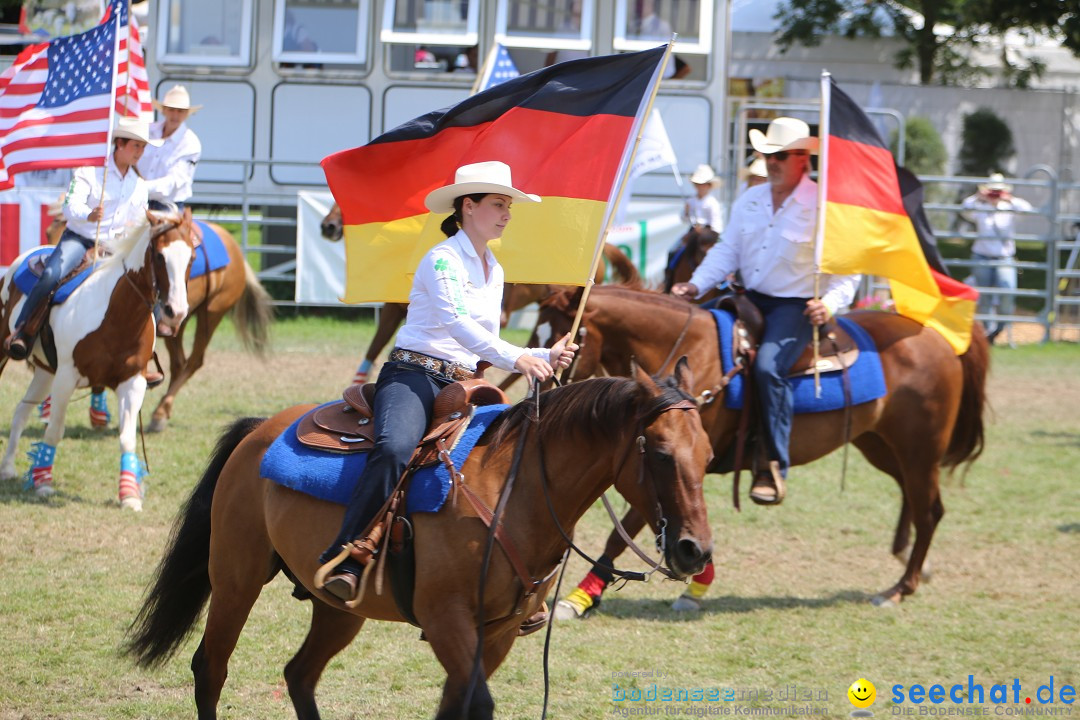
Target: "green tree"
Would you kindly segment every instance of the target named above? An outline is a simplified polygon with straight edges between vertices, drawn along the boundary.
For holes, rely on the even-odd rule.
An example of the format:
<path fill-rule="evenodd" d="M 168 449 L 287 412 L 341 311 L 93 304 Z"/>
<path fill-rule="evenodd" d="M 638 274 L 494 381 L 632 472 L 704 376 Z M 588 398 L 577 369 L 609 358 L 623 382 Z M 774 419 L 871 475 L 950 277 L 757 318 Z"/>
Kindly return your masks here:
<path fill-rule="evenodd" d="M 922 116 L 911 116 L 906 119 L 905 128 L 905 151 L 904 166 L 917 175 L 943 175 L 946 169 L 947 152 L 940 135 L 930 119 Z M 894 129 L 891 134 L 890 148 L 895 157 L 898 150 L 898 130 Z"/>
<path fill-rule="evenodd" d="M 1000 42 L 1007 30 L 1043 33 L 1060 41 L 1075 54 L 1080 55 L 1080 15 L 1074 3 L 1020 0 L 824 0 L 786 0 L 779 8 L 775 17 L 780 23 L 777 42 L 783 52 L 796 44 L 811 46 L 819 44 L 823 36 L 831 34 L 847 37 L 880 37 L 888 30 L 905 44 L 894 60 L 900 69 L 917 67 L 922 84 L 964 84 L 986 74 L 986 70 L 972 65 L 972 50 L 991 41 Z M 1045 66 L 1038 58 L 1003 51 L 1001 55 L 1003 76 L 1009 84 L 1022 87 L 1041 74 Z M 940 24 L 952 28 L 952 32 L 936 34 L 933 29 Z"/>
<path fill-rule="evenodd" d="M 958 174 L 984 177 L 995 171 L 1002 171 L 1007 160 L 1015 154 L 1012 132 L 1006 123 L 990 109 L 984 107 L 964 116 L 962 132 L 962 143 L 959 155 Z"/>

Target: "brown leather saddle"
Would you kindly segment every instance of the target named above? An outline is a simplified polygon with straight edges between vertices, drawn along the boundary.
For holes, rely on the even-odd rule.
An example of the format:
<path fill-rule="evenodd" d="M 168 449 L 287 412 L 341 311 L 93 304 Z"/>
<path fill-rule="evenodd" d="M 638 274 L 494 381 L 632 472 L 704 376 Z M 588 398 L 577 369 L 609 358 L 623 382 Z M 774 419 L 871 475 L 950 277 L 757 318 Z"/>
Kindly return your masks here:
<path fill-rule="evenodd" d="M 303 416 L 296 430 L 298 440 L 303 444 L 316 449 L 344 453 L 363 452 L 372 449 L 374 442 L 373 406 L 375 394 L 375 383 L 351 385 L 343 393 L 343 400 L 316 409 Z M 501 389 L 482 379 L 472 379 L 452 383 L 442 389 L 436 397 L 433 408 L 433 420 L 417 449 L 410 467 L 417 468 L 433 464 L 439 460 L 439 441 L 448 450 L 452 448 L 472 417 L 472 407 L 496 404 L 509 404 L 508 398 Z"/>
<path fill-rule="evenodd" d="M 719 300 L 718 307 L 734 314 L 732 346 L 736 363 L 741 357 L 744 367 L 752 364 L 765 325 L 760 311 L 741 289 Z M 820 373 L 838 372 L 851 367 L 858 357 L 859 351 L 853 338 L 833 318 L 821 327 L 817 367 Z M 815 373 L 813 345 L 811 340 L 788 372 L 788 377 L 796 377 Z"/>

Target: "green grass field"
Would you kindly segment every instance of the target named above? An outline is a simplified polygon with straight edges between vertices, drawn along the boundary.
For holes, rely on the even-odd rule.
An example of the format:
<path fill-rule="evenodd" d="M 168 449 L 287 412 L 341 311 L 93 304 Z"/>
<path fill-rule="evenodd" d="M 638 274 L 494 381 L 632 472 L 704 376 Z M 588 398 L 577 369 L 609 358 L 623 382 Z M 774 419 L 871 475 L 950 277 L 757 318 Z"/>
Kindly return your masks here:
<path fill-rule="evenodd" d="M 782 507 L 731 509 L 729 477 L 711 476 L 707 482 L 718 575 L 701 614 L 675 614 L 667 607 L 684 587 L 668 582 L 632 585 L 607 595 L 601 611 L 586 621 L 556 624 L 551 644 L 551 718 L 600 718 L 647 711 L 664 716 L 701 716 L 809 708 L 826 717 L 846 718 L 853 709 L 845 694 L 849 684 L 862 677 L 877 685 L 876 717 L 929 706 L 892 707 L 892 686 L 968 684 L 1022 683 L 1019 711 L 1040 685 L 1080 685 L 1077 559 L 1080 555 L 1080 491 L 1074 477 L 1080 461 L 1080 350 L 1075 344 L 994 349 L 987 451 L 965 477 L 945 481 L 945 514 L 931 550 L 934 578 L 895 610 L 873 608 L 868 598 L 894 583 L 903 569 L 888 553 L 900 501 L 897 487 L 852 452 L 842 489 L 840 452 L 794 473 Z M 0 720 L 195 717 L 189 663 L 202 627 L 163 669 L 151 673 L 136 668 L 117 651 L 168 536 L 174 515 L 196 481 L 221 427 L 240 415 L 267 415 L 296 402 L 332 400 L 348 381 L 373 329 L 371 324 L 311 317 L 284 319 L 274 326 L 274 354 L 265 364 L 245 355 L 227 323 L 215 338 L 207 365 L 179 397 L 169 430 L 146 438 L 151 484 L 143 514 L 121 513 L 115 500 L 119 465 L 115 424 L 103 432 L 90 430 L 85 392 L 77 393 L 55 467 L 59 494 L 49 503 L 40 503 L 13 481 L 0 484 Z M 441 669 L 414 627 L 372 622 L 328 668 L 318 691 L 324 718 L 432 718 L 444 679 Z M 309 608 L 290 597 L 290 585 L 280 576 L 265 589 L 236 648 L 219 710 L 223 718 L 293 718 L 281 671 L 306 633 Z M 543 695 L 542 634 L 520 640 L 491 682 L 499 718 L 539 718 Z M 613 682 L 622 690 L 730 688 L 736 700 L 644 703 L 613 702 Z M 8 367 L 0 380 L 0 425 L 5 441 L 11 414 L 30 377 L 24 367 Z M 580 545 L 598 552 L 610 526 L 598 506 L 578 526 Z M 34 421 L 21 442 L 22 450 L 41 437 L 42 426 Z M 586 566 L 573 560 L 564 592 L 581 578 Z M 162 391 L 150 391 L 143 414 L 146 421 Z M 814 701 L 778 699 L 810 691 Z M 988 714 L 1003 717 L 1006 708 L 986 705 Z M 1074 705 L 1048 706 L 1080 713 Z"/>

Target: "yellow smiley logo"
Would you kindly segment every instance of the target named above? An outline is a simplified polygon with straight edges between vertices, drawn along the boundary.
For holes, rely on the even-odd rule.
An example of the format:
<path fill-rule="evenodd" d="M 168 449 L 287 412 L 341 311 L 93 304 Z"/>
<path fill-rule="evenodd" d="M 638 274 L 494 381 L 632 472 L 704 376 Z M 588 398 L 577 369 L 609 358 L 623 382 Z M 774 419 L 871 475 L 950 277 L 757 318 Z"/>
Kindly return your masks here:
<path fill-rule="evenodd" d="M 851 685 L 848 690 L 848 697 L 851 704 L 857 708 L 866 708 L 873 704 L 876 698 L 876 690 L 873 684 L 864 678 L 860 678 Z"/>

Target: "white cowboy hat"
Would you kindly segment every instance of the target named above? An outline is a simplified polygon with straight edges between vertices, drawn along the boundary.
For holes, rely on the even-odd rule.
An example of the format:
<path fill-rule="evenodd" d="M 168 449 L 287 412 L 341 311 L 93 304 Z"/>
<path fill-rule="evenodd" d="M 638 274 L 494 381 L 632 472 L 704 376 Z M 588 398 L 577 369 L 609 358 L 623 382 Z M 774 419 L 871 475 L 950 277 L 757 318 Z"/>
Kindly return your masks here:
<path fill-rule="evenodd" d="M 766 164 L 763 157 L 757 157 L 747 166 L 747 172 L 749 176 L 754 176 L 764 178 L 768 176 Z"/>
<path fill-rule="evenodd" d="M 813 153 L 817 152 L 819 144 L 818 139 L 811 136 L 809 126 L 803 121 L 788 117 L 779 117 L 772 121 L 764 134 L 756 129 L 749 130 L 749 139 L 754 149 L 763 154 L 770 154 L 790 150 L 808 150 Z"/>
<path fill-rule="evenodd" d="M 690 181 L 695 184 L 719 184 L 720 180 L 716 175 L 714 170 L 708 164 L 700 164 L 690 176 Z"/>
<path fill-rule="evenodd" d="M 988 177 L 988 182 L 977 186 L 980 192 L 998 191 L 1011 192 L 1013 186 L 1005 181 L 1004 175 L 1000 173 L 993 173 Z"/>
<path fill-rule="evenodd" d="M 171 89 L 167 91 L 162 100 L 153 99 L 152 104 L 157 110 L 161 111 L 165 108 L 188 110 L 189 114 L 193 114 L 203 107 L 202 105 L 191 106 L 189 91 L 183 85 L 174 85 Z"/>
<path fill-rule="evenodd" d="M 116 123 L 113 130 L 113 138 L 126 138 L 141 141 L 156 147 L 160 147 L 164 141 L 161 139 L 151 139 L 149 123 L 135 118 L 119 118 Z"/>
<path fill-rule="evenodd" d="M 490 193 L 506 195 L 515 200 L 530 202 L 541 202 L 541 197 L 526 193 L 513 187 L 510 166 L 497 160 L 464 165 L 456 170 L 454 183 L 432 191 L 425 197 L 425 205 L 431 212 L 440 213 L 452 212 L 454 200 L 461 196 L 479 193 Z"/>

